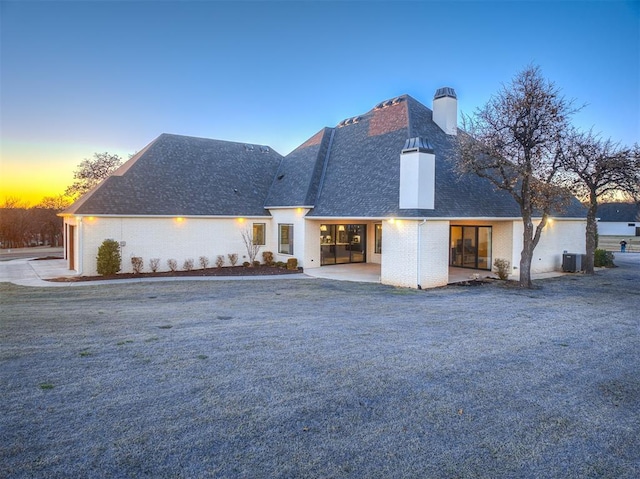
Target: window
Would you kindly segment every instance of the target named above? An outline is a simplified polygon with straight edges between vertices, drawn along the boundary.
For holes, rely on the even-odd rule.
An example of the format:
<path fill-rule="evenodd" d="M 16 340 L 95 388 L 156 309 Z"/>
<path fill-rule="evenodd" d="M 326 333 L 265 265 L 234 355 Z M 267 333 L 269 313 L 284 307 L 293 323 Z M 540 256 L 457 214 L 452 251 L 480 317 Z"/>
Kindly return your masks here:
<path fill-rule="evenodd" d="M 253 223 L 253 234 L 252 236 L 254 245 L 265 245 L 265 223 Z"/>
<path fill-rule="evenodd" d="M 374 252 L 378 254 L 382 254 L 382 224 L 375 224 L 375 245 Z"/>
<path fill-rule="evenodd" d="M 279 247 L 278 252 L 282 254 L 293 255 L 293 224 L 279 224 Z"/>

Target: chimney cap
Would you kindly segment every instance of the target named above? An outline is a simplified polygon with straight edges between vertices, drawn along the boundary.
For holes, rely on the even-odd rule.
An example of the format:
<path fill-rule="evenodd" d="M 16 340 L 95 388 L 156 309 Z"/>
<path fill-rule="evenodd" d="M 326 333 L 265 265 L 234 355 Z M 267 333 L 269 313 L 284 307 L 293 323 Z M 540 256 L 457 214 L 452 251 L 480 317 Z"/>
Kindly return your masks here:
<path fill-rule="evenodd" d="M 447 97 L 451 97 L 452 98 L 457 99 L 457 96 L 454 89 L 451 87 L 443 87 L 438 89 L 437 89 L 435 94 L 434 96 L 434 100 L 441 98 Z"/>
<path fill-rule="evenodd" d="M 433 147 L 432 147 L 427 138 L 421 137 L 414 137 L 406 140 L 402 153 L 406 153 L 418 151 L 419 152 L 430 153 L 434 153 Z"/>

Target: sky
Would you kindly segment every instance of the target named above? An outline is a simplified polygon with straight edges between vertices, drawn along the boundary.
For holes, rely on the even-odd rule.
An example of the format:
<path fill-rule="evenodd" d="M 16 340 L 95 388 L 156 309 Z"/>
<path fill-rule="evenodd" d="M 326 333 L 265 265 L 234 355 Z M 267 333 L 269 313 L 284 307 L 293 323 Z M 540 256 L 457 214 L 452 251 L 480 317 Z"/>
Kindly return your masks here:
<path fill-rule="evenodd" d="M 457 91 L 459 111 L 470 116 L 528 65 L 539 65 L 544 77 L 553 82 L 569 100 L 585 107 L 573 117 L 574 125 L 628 145 L 640 141 L 640 1 L 278 1 L 12 1 L 0 0 L 0 204 L 12 197 L 33 205 L 46 196 L 58 196 L 73 182 L 73 172 L 82 160 L 104 151 L 120 155 L 125 160 L 161 134 L 169 133 L 267 145 L 285 155 L 326 126 L 333 127 L 343 119 L 365 113 L 382 101 L 407 93 L 430 108 L 436 88 L 449 85 Z"/>

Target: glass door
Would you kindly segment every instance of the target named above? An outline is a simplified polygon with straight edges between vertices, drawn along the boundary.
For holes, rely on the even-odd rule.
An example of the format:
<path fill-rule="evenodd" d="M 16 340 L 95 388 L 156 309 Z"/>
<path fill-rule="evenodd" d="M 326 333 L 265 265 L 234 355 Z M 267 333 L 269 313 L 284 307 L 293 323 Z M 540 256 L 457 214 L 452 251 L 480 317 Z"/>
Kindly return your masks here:
<path fill-rule="evenodd" d="M 340 264 L 366 262 L 366 253 L 365 249 L 366 241 L 366 225 L 341 224 L 337 225 L 323 224 L 320 226 L 321 234 L 321 266 L 335 264 Z"/>
<path fill-rule="evenodd" d="M 464 226 L 463 229 L 463 237 L 462 266 L 468 268 L 476 268 L 477 248 L 477 240 L 476 236 L 477 228 L 475 227 L 468 227 Z"/>
<path fill-rule="evenodd" d="M 492 230 L 490 226 L 450 226 L 450 265 L 459 267 L 491 270 L 492 240 Z"/>

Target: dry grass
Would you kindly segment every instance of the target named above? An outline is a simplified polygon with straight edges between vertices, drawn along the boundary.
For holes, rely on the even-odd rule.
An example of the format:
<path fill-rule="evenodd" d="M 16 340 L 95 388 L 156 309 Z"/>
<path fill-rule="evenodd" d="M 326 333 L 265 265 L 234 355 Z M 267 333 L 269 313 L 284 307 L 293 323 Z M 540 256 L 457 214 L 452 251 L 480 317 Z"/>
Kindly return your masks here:
<path fill-rule="evenodd" d="M 543 281 L 537 290 L 510 289 L 497 282 L 477 288 L 452 287 L 421 291 L 325 280 L 145 283 L 58 289 L 0 285 L 0 382 L 3 398 L 0 417 L 0 476 L 11 478 L 81 477 L 352 478 L 403 477 L 476 478 L 603 477 L 630 478 L 640 477 L 640 414 L 639 345 L 640 262 L 632 263 L 630 254 L 618 267 L 593 276 L 574 275 Z"/>

